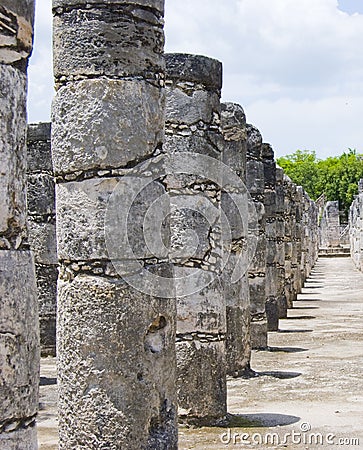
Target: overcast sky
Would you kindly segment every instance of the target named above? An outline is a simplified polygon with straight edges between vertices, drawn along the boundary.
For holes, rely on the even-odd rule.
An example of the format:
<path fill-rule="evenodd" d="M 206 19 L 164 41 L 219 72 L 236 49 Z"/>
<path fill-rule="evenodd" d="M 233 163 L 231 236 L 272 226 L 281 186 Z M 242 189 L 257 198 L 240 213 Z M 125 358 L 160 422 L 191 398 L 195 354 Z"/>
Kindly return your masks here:
<path fill-rule="evenodd" d="M 166 0 L 165 30 L 166 36 L 166 51 L 201 54 L 219 59 L 223 63 L 224 75 L 222 100 L 238 102 L 244 107 L 248 121 L 259 128 L 265 141 L 271 143 L 278 157 L 301 149 L 315 150 L 320 158 L 339 154 L 351 147 L 363 152 L 363 0 Z M 53 88 L 51 46 L 51 0 L 37 0 L 35 42 L 29 69 L 29 84 L 28 113 L 30 122 L 49 121 Z"/>

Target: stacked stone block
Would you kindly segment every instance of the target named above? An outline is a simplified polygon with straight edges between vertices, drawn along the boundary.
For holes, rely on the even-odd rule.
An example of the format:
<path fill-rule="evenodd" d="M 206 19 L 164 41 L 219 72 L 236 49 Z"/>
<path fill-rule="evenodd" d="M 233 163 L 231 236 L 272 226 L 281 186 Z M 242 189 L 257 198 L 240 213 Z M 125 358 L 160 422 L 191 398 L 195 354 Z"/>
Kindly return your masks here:
<path fill-rule="evenodd" d="M 276 164 L 274 160 L 274 153 L 272 147 L 268 144 L 262 144 L 262 159 L 264 167 L 264 200 L 266 227 L 266 276 L 265 281 L 266 311 L 268 331 L 277 331 L 279 326 L 279 318 L 278 287 L 278 270 L 279 258 L 277 238 L 276 200 Z"/>
<path fill-rule="evenodd" d="M 28 125 L 27 141 L 28 153 L 27 180 L 27 194 L 29 241 L 35 260 L 35 267 L 38 291 L 40 336 L 40 348 L 42 356 L 55 356 L 56 338 L 56 289 L 58 272 L 57 267 L 58 263 L 56 249 L 55 197 L 55 190 L 53 174 L 51 151 L 51 130 L 50 123 L 41 123 Z"/>
<path fill-rule="evenodd" d="M 350 251 L 351 257 L 355 265 L 359 270 L 363 271 L 363 203 L 363 180 L 360 180 L 358 187 L 358 194 L 355 198 L 350 208 L 349 213 L 349 224 L 350 246 Z"/>
<path fill-rule="evenodd" d="M 302 275 L 301 271 L 302 265 L 302 249 L 303 225 L 303 213 L 304 205 L 303 188 L 300 186 L 296 186 L 295 195 L 295 209 L 293 213 L 295 230 L 294 236 L 293 247 L 295 251 L 293 254 L 294 257 L 292 266 L 293 270 L 293 285 L 294 297 L 301 293 L 302 287 Z"/>
<path fill-rule="evenodd" d="M 3 0 L 0 7 L 0 170 L 0 330 L 0 449 L 32 450 L 37 448 L 37 440 L 35 422 L 38 406 L 39 364 L 39 332 L 37 299 L 33 256 L 30 251 L 27 236 L 26 217 L 27 213 L 26 202 L 26 107 L 28 58 L 32 50 L 34 2 L 30 0 Z"/>
<path fill-rule="evenodd" d="M 225 244 L 230 246 L 224 250 L 229 253 L 228 265 L 224 269 L 223 273 L 224 291 L 226 306 L 227 329 L 226 344 L 227 374 L 235 377 L 247 374 L 250 370 L 251 346 L 251 319 L 249 290 L 247 273 L 243 275 L 237 282 L 232 282 L 233 271 L 236 267 L 241 256 L 247 252 L 248 227 L 246 229 L 233 201 L 226 192 L 222 192 L 222 209 L 231 227 L 231 239 Z M 239 176 L 244 186 L 246 181 L 246 148 L 247 144 L 246 125 L 246 119 L 243 109 L 240 105 L 232 103 L 223 103 L 221 119 L 224 142 L 223 146 L 222 161 Z M 247 205 L 247 192 L 238 193 Z M 228 174 L 223 184 L 228 184 Z"/>
<path fill-rule="evenodd" d="M 293 263 L 295 252 L 293 245 L 295 228 L 295 224 L 294 215 L 295 211 L 294 192 L 294 185 L 289 178 L 285 174 L 284 179 L 285 205 L 285 212 L 284 216 L 285 222 L 285 293 L 287 305 L 288 308 L 292 308 L 293 303 L 296 299 L 294 292 L 293 286 L 294 268 Z"/>
<path fill-rule="evenodd" d="M 255 254 L 248 271 L 248 277 L 250 296 L 251 318 L 251 342 L 252 348 L 267 348 L 267 327 L 266 304 L 266 220 L 264 204 L 265 197 L 264 168 L 264 164 L 262 160 L 262 137 L 259 131 L 253 125 L 246 124 L 247 136 L 246 173 L 246 185 L 250 195 L 254 203 L 258 218 L 257 229 L 253 231 L 257 238 L 257 245 Z"/>
<path fill-rule="evenodd" d="M 222 67 L 220 62 L 201 56 L 182 54 L 166 54 L 166 134 L 164 150 L 171 159 L 182 151 L 186 164 L 186 173 L 170 173 L 166 181 L 171 207 L 171 250 L 177 294 L 177 333 L 176 338 L 177 360 L 177 380 L 179 416 L 182 421 L 197 424 L 214 424 L 224 420 L 226 415 L 226 362 L 225 349 L 226 327 L 226 310 L 222 281 L 219 275 L 221 263 L 221 181 L 210 180 L 204 170 L 193 163 L 195 154 L 212 158 L 217 162 L 221 161 L 220 106 L 220 92 L 222 85 Z M 211 280 L 201 289 L 204 278 Z M 213 166 L 212 159 L 206 166 Z"/>
<path fill-rule="evenodd" d="M 320 248 L 339 247 L 340 245 L 340 228 L 339 205 L 339 201 L 328 201 L 325 205 L 320 223 Z"/>
<path fill-rule="evenodd" d="M 144 277 L 172 278 L 172 268 L 162 248 L 157 256 L 147 247 L 144 220 L 150 205 L 155 206 L 150 233 L 160 234 L 154 223 L 167 213 L 156 201 L 166 193 L 165 186 L 151 175 L 162 147 L 164 116 L 163 0 L 113 0 L 106 2 L 91 0 L 54 0 L 54 70 L 57 92 L 53 105 L 52 140 L 53 163 L 56 179 L 57 248 L 59 261 L 57 332 L 60 448 L 115 449 L 177 449 L 177 420 L 175 382 L 175 302 L 171 288 L 162 298 L 157 285 L 143 286 Z M 126 214 L 128 221 L 122 234 L 119 230 Z M 169 231 L 167 224 L 163 230 L 167 240 Z M 133 195 L 130 209 L 125 206 Z"/>
<path fill-rule="evenodd" d="M 275 188 L 276 196 L 276 208 L 275 212 L 276 216 L 276 259 L 277 281 L 277 295 L 279 318 L 287 318 L 287 303 L 285 291 L 285 218 L 284 220 L 285 209 L 284 174 L 283 169 L 276 167 L 276 184 Z"/>

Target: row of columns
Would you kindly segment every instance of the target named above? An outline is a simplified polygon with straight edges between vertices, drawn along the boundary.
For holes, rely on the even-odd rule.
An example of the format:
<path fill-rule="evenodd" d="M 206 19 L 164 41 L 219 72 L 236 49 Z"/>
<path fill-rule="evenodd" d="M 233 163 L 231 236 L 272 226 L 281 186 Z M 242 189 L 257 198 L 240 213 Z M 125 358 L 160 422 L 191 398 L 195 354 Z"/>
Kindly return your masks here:
<path fill-rule="evenodd" d="M 227 415 L 226 375 L 249 375 L 251 349 L 268 347 L 268 330 L 278 330 L 280 317 L 285 317 L 315 260 L 317 213 L 311 200 L 276 167 L 273 151 L 254 126 L 247 124 L 243 108 L 235 103 L 221 104 L 222 66 L 218 61 L 205 57 L 181 54 L 163 55 L 163 21 L 164 5 L 162 0 L 116 0 L 108 4 L 87 0 L 54 0 L 54 72 L 57 91 L 52 110 L 52 164 L 39 162 L 39 154 L 49 155 L 49 125 L 29 127 L 28 199 L 30 242 L 35 252 L 44 353 L 54 354 L 54 307 L 57 302 L 57 341 L 60 448 L 115 449 L 177 449 L 177 415 L 184 422 L 200 425 L 223 424 Z M 6 60 L 0 67 L 8 84 L 3 84 L 9 118 L 2 122 L 5 137 L 18 141 L 3 145 L 6 163 L 4 224 L 1 234 L 2 292 L 6 314 L 0 331 L 2 359 L 10 362 L 1 376 L 6 387 L 0 418 L 0 439 L 21 439 L 25 448 L 35 448 L 34 418 L 37 406 L 38 358 L 37 308 L 34 265 L 26 237 L 25 174 L 25 65 Z M 59 271 L 56 300 L 54 275 L 56 252 Z M 54 218 L 53 176 L 55 181 L 56 214 Z M 56 218 L 57 250 L 54 246 L 54 222 Z"/>

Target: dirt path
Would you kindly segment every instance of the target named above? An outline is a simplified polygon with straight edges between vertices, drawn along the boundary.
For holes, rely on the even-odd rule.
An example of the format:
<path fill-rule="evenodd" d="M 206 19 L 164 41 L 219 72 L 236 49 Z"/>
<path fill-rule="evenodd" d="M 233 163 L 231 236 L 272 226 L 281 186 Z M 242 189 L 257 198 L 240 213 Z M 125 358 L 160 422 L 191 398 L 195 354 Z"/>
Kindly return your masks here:
<path fill-rule="evenodd" d="M 269 335 L 270 351 L 257 351 L 253 353 L 252 366 L 260 375 L 250 379 L 228 379 L 228 411 L 232 414 L 230 428 L 180 429 L 179 448 L 190 450 L 248 448 L 328 449 L 332 448 L 363 449 L 363 274 L 357 271 L 349 258 L 320 258 L 293 310 L 289 310 L 289 318 L 280 322 L 280 331 Z M 41 410 L 39 416 L 40 449 L 56 449 L 55 384 L 54 359 L 45 359 L 42 365 L 42 382 L 47 385 L 41 386 Z"/>

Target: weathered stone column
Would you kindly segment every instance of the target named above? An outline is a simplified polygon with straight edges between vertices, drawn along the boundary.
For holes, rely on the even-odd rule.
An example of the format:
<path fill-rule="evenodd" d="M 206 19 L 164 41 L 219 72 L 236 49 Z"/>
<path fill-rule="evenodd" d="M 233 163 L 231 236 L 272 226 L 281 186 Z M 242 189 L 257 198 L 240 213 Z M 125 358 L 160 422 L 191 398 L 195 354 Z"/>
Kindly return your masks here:
<path fill-rule="evenodd" d="M 278 260 L 278 251 L 276 233 L 277 224 L 276 223 L 276 164 L 274 160 L 274 153 L 272 147 L 268 144 L 262 144 L 262 159 L 264 167 L 264 201 L 266 226 L 266 289 L 266 311 L 268 331 L 277 331 L 279 326 L 279 310 L 277 294 L 278 274 L 277 268 Z"/>
<path fill-rule="evenodd" d="M 171 220 L 172 233 L 171 242 L 177 290 L 177 359 L 179 416 L 181 420 L 198 424 L 214 424 L 224 419 L 226 415 L 226 367 L 225 354 L 226 310 L 223 291 L 223 284 L 218 273 L 221 262 L 221 238 L 220 209 L 221 185 L 214 180 L 208 179 L 207 169 L 193 163 L 194 155 L 209 156 L 220 162 L 221 156 L 220 111 L 220 92 L 222 85 L 222 67 L 220 62 L 206 57 L 182 54 L 166 54 L 166 89 L 167 93 L 165 150 L 170 155 L 179 152 L 187 152 L 186 159 L 190 156 L 190 173 L 172 174 L 166 180 L 172 209 Z M 199 280 L 195 281 L 195 287 L 189 295 L 190 290 L 193 276 L 199 274 Z M 201 289 L 204 278 L 210 278 L 211 282 Z"/>
<path fill-rule="evenodd" d="M 266 222 L 264 204 L 264 166 L 261 158 L 262 144 L 262 137 L 259 131 L 253 126 L 248 124 L 246 127 L 247 131 L 247 140 L 246 185 L 251 197 L 255 204 L 255 208 L 257 212 L 258 220 L 256 233 L 257 235 L 257 246 L 255 255 L 249 268 L 248 275 L 251 311 L 251 342 L 252 348 L 267 348 L 267 328 L 266 305 L 266 234 L 265 230 Z"/>
<path fill-rule="evenodd" d="M 320 225 L 320 234 L 321 238 L 320 243 L 320 247 L 324 248 L 335 247 L 340 247 L 340 228 L 339 205 L 339 201 L 328 201 L 325 206 L 321 220 Z"/>
<path fill-rule="evenodd" d="M 295 208 L 293 213 L 295 228 L 295 232 L 294 236 L 293 247 L 295 255 L 295 263 L 293 263 L 293 275 L 294 279 L 293 284 L 296 298 L 298 294 L 301 293 L 302 287 L 301 267 L 302 255 L 302 238 L 303 226 L 302 222 L 303 210 L 303 187 L 295 185 Z"/>
<path fill-rule="evenodd" d="M 284 219 L 285 217 L 285 292 L 288 309 L 293 307 L 293 301 L 297 299 L 294 297 L 293 280 L 293 258 L 296 253 L 293 247 L 293 242 L 295 230 L 295 224 L 293 215 L 294 209 L 294 185 L 289 178 L 285 174 L 284 179 L 285 205 Z"/>
<path fill-rule="evenodd" d="M 285 244 L 284 240 L 285 236 L 284 203 L 285 199 L 283 180 L 284 175 L 283 171 L 280 167 L 276 167 L 276 239 L 277 253 L 276 257 L 277 277 L 277 294 L 278 304 L 279 318 L 287 318 L 287 303 L 285 291 Z"/>
<path fill-rule="evenodd" d="M 2 0 L 0 8 L 0 176 L 0 362 L 0 450 L 28 450 L 37 449 L 35 418 L 38 407 L 39 361 L 39 336 L 38 313 L 34 265 L 34 261 L 27 241 L 26 218 L 26 114 L 27 70 L 28 58 L 32 49 L 34 2 L 30 0 Z"/>
<path fill-rule="evenodd" d="M 58 285 L 57 346 L 58 361 L 60 449 L 177 449 L 175 330 L 176 307 L 172 292 L 165 292 L 165 299 L 158 293 L 158 286 L 144 286 L 142 281 L 149 276 L 172 277 L 172 270 L 167 257 L 153 254 L 146 243 L 145 220 L 153 227 L 165 213 L 156 201 L 165 194 L 164 184 L 152 178 L 152 168 L 162 147 L 164 117 L 163 0 L 117 0 L 102 2 L 91 0 L 54 0 L 54 61 L 57 92 L 53 107 L 52 140 L 53 164 L 56 178 L 57 236 L 60 273 Z M 136 165 L 141 161 L 151 169 L 150 173 Z M 150 205 L 154 205 L 153 217 L 147 215 Z M 125 234 L 118 230 L 125 225 Z M 127 203 L 131 198 L 130 211 Z"/>
<path fill-rule="evenodd" d="M 247 274 L 243 275 L 240 280 L 234 283 L 231 282 L 233 271 L 242 253 L 247 252 L 248 229 L 244 229 L 243 222 L 234 203 L 228 194 L 222 192 L 222 209 L 231 227 L 231 246 L 228 264 L 223 270 L 224 291 L 226 306 L 227 329 L 226 342 L 227 375 L 240 376 L 250 371 L 251 348 L 251 318 L 248 279 Z M 240 105 L 232 103 L 223 103 L 221 119 L 224 141 L 222 157 L 222 161 L 236 173 L 245 185 L 246 179 L 246 150 L 247 146 L 246 119 L 243 109 Z M 244 196 L 246 204 L 248 202 L 247 192 L 239 194 Z"/>
<path fill-rule="evenodd" d="M 358 185 L 358 194 L 355 198 L 350 208 L 349 215 L 349 223 L 350 245 L 350 251 L 351 257 L 355 265 L 359 270 L 363 270 L 362 258 L 363 252 L 363 180 L 361 179 Z"/>
<path fill-rule="evenodd" d="M 56 296 L 58 269 L 58 262 L 56 248 L 55 198 L 55 188 L 53 174 L 51 151 L 51 130 L 50 123 L 41 123 L 28 125 L 27 142 L 28 151 L 27 186 L 27 193 L 29 240 L 31 248 L 34 254 L 38 293 L 40 334 L 40 350 L 42 356 L 55 356 L 56 338 Z"/>

